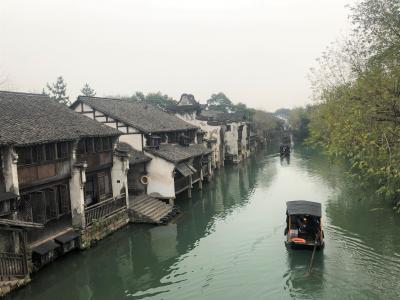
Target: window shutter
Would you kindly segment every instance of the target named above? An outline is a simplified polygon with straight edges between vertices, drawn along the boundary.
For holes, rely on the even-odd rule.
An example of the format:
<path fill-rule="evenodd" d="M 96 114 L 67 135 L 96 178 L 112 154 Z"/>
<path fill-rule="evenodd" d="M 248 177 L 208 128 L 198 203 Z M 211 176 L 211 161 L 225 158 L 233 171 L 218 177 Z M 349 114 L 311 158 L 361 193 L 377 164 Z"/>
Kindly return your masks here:
<path fill-rule="evenodd" d="M 59 185 L 58 190 L 59 188 L 59 204 L 60 214 L 66 214 L 70 212 L 71 212 L 71 204 L 69 196 L 68 185 L 64 185 L 66 184 L 62 185 Z"/>
<path fill-rule="evenodd" d="M 45 200 L 45 196 L 43 192 L 35 192 L 31 194 L 31 201 L 33 218 L 33 222 L 40 223 L 44 224 L 46 221 L 46 211 Z"/>

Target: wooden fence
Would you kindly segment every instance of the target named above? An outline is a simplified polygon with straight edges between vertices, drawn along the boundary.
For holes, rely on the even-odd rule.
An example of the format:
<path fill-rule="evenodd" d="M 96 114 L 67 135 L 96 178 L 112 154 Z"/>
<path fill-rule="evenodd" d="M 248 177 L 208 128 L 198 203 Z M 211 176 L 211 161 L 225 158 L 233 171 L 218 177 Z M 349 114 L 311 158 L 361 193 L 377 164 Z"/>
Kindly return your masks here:
<path fill-rule="evenodd" d="M 0 253 L 0 275 L 1 279 L 4 279 L 8 277 L 23 278 L 28 274 L 28 271 L 26 258 L 24 254 L 4 253 Z"/>
<path fill-rule="evenodd" d="M 85 209 L 85 214 L 86 226 L 91 225 L 95 220 L 99 220 L 107 217 L 121 210 L 126 207 L 126 195 L 124 194 L 119 197 L 106 200 L 93 205 Z"/>

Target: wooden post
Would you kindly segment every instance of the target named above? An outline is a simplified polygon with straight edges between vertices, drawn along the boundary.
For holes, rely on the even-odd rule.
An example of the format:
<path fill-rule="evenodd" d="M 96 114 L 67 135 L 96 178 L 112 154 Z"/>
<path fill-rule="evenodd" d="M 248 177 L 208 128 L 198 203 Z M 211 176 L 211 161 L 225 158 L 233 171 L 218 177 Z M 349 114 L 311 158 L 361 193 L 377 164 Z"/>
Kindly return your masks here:
<path fill-rule="evenodd" d="M 189 181 L 188 194 L 188 198 L 191 198 L 192 196 L 192 190 L 191 192 L 192 186 L 192 175 L 189 176 Z"/>
<path fill-rule="evenodd" d="M 199 189 L 202 190 L 202 185 L 203 175 L 203 171 L 201 167 L 200 170 L 200 174 L 199 185 Z"/>

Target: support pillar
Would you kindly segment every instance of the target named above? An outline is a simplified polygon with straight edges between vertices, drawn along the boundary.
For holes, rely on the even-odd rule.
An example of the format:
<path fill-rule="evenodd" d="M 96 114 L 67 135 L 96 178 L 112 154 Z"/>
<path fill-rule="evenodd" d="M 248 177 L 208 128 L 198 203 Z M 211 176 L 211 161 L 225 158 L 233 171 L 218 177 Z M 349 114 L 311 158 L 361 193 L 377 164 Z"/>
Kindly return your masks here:
<path fill-rule="evenodd" d="M 17 166 L 18 160 L 18 156 L 16 153 L 14 148 L 11 147 L 3 149 L 2 155 L 3 161 L 3 173 L 5 184 L 5 186 L 6 192 L 10 192 L 19 195 L 18 169 Z"/>
<path fill-rule="evenodd" d="M 202 189 L 203 185 L 202 187 L 203 175 L 203 171 L 201 167 L 200 172 L 200 176 L 199 185 L 199 189 L 202 190 Z"/>
<path fill-rule="evenodd" d="M 192 177 L 190 174 L 189 181 L 188 194 L 188 198 L 191 198 L 192 196 L 192 186 L 193 188 L 192 181 Z"/>
<path fill-rule="evenodd" d="M 128 206 L 129 202 L 128 185 L 128 181 L 127 176 L 129 169 L 129 157 L 127 151 L 115 150 L 113 157 L 113 166 L 111 170 L 111 175 L 112 187 L 113 197 L 115 198 L 120 196 L 123 191 L 126 196 L 126 205 Z"/>
<path fill-rule="evenodd" d="M 86 181 L 86 173 L 85 175 L 87 165 L 85 162 L 80 164 L 76 164 L 72 166 L 71 173 L 71 177 L 69 181 L 70 194 L 71 208 L 72 220 L 72 224 L 75 229 L 79 229 L 81 230 L 85 229 L 86 225 L 85 218 L 85 208 L 84 201 L 85 197 L 84 192 L 84 188 Z"/>

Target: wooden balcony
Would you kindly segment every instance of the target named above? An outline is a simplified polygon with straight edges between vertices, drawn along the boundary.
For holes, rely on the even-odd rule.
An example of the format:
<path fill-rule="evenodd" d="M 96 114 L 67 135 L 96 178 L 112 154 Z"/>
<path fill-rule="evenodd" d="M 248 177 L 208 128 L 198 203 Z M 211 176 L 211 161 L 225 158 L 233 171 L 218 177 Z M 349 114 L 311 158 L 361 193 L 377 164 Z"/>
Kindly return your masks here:
<path fill-rule="evenodd" d="M 82 162 L 86 160 L 87 166 L 87 172 L 93 171 L 99 169 L 112 165 L 112 151 L 103 151 L 105 152 L 91 153 L 79 154 L 78 157 L 78 161 Z"/>
<path fill-rule="evenodd" d="M 119 197 L 106 200 L 85 208 L 85 214 L 86 226 L 90 226 L 92 224 L 97 220 L 103 219 L 125 209 L 126 209 L 126 195 L 124 194 Z"/>
<path fill-rule="evenodd" d="M 38 184 L 48 180 L 58 179 L 65 178 L 70 176 L 70 165 L 69 160 L 61 160 L 55 161 L 45 162 L 38 164 L 18 166 L 18 178 L 20 187 L 25 187 L 36 183 Z"/>
<path fill-rule="evenodd" d="M 208 164 L 203 164 L 202 166 L 203 172 L 203 176 L 207 176 L 209 172 L 208 171 Z"/>
<path fill-rule="evenodd" d="M 192 183 L 194 183 L 200 180 L 201 179 L 200 176 L 201 178 L 200 170 L 192 174 Z"/>
<path fill-rule="evenodd" d="M 4 280 L 5 279 L 10 277 L 19 278 L 23 278 L 27 276 L 28 272 L 27 262 L 26 258 L 24 254 L 4 253 L 0 253 L 0 278 Z"/>

